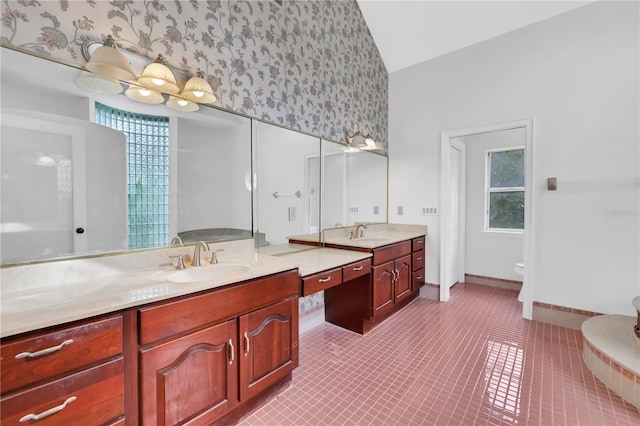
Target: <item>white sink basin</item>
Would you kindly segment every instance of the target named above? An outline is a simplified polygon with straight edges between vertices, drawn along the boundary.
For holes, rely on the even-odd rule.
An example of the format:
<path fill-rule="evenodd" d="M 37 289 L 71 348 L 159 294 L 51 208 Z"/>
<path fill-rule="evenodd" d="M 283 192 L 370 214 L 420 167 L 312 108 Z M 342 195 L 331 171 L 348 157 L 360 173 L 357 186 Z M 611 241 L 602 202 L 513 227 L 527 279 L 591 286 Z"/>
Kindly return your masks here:
<path fill-rule="evenodd" d="M 189 283 L 220 280 L 235 277 L 239 277 L 249 272 L 250 268 L 249 266 L 238 264 L 217 264 L 213 265 L 210 265 L 198 267 L 194 267 L 174 272 L 168 275 L 165 280 L 176 283 Z"/>

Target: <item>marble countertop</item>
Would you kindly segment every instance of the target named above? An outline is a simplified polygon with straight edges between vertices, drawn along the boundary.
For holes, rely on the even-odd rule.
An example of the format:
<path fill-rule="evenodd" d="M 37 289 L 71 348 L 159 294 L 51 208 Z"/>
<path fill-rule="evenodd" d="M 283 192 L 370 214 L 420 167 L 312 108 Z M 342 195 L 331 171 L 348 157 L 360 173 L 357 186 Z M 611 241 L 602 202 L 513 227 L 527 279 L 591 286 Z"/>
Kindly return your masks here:
<path fill-rule="evenodd" d="M 220 265 L 209 265 L 203 260 L 201 267 L 191 267 L 179 272 L 168 259 L 169 255 L 181 254 L 187 257 L 192 248 L 175 248 L 173 252 L 160 250 L 138 255 L 126 255 L 2 269 L 2 285 L 0 289 L 0 337 L 8 337 L 17 334 L 182 296 L 298 268 L 300 277 L 349 264 L 370 257 L 370 253 L 292 244 L 262 248 L 256 254 L 251 241 L 242 247 L 242 243 L 223 243 L 211 246 L 212 250 L 224 247 L 226 251 L 219 255 Z M 239 266 L 241 270 L 225 276 L 212 275 L 205 281 L 173 283 L 177 273 L 185 271 L 207 274 L 219 266 Z M 135 260 L 136 256 L 146 256 L 143 260 Z"/>
<path fill-rule="evenodd" d="M 372 249 L 399 242 L 427 235 L 427 226 L 423 225 L 385 224 L 369 224 L 364 231 L 364 237 L 352 238 L 349 234 L 356 228 L 352 227 L 344 227 L 328 229 L 323 231 L 322 239 L 325 244 L 354 248 L 359 248 Z M 317 234 L 288 237 L 294 244 L 296 241 L 305 242 L 316 242 L 320 239 Z"/>
<path fill-rule="evenodd" d="M 292 252 L 279 256 L 289 262 L 293 263 L 298 267 L 300 276 L 303 277 L 327 270 L 347 265 L 371 257 L 372 253 L 345 250 L 329 248 L 313 248 L 310 250 Z"/>
<path fill-rule="evenodd" d="M 3 282 L 0 303 L 0 338 L 94 316 L 194 293 L 264 276 L 295 269 L 297 265 L 283 258 L 253 253 L 227 256 L 219 265 L 241 265 L 245 267 L 243 271 L 218 277 L 214 273 L 208 281 L 185 282 L 170 282 L 170 275 L 178 272 L 172 264 L 159 268 L 144 269 L 95 278 L 80 279 L 71 282 L 40 286 L 35 288 L 12 288 Z M 217 266 L 204 264 L 197 269 L 204 270 Z M 183 271 L 189 271 L 197 268 L 191 267 Z"/>

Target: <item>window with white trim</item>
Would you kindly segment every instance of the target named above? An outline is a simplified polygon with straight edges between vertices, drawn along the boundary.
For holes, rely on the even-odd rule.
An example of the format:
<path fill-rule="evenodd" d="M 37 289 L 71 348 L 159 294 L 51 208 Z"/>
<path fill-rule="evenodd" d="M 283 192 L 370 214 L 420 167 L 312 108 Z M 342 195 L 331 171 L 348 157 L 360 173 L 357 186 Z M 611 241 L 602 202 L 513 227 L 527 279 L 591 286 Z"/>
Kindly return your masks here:
<path fill-rule="evenodd" d="M 522 232 L 524 228 L 524 147 L 511 147 L 502 149 L 488 150 L 486 158 L 485 225 L 485 231 L 494 232 Z"/>

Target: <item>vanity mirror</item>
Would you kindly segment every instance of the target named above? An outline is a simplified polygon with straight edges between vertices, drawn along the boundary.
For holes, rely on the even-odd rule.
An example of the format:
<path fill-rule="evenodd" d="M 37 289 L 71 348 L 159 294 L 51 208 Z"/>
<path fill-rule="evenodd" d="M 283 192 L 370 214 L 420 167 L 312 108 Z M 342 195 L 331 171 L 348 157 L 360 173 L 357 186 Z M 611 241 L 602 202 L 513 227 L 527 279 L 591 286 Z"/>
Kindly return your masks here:
<path fill-rule="evenodd" d="M 257 247 L 287 243 L 288 236 L 305 235 L 320 243 L 320 230 L 338 225 L 348 226 L 358 222 L 385 222 L 387 217 L 387 157 L 365 151 L 345 152 L 346 146 L 204 105 L 196 112 L 175 111 L 164 105 L 148 105 L 133 101 L 122 94 L 102 95 L 87 91 L 75 83 L 82 70 L 28 54 L 2 47 L 1 80 L 2 131 L 1 135 L 0 260 L 2 265 L 119 252 L 140 248 L 168 246 L 174 237 L 180 236 L 185 245 L 200 240 L 211 242 L 255 237 Z M 94 122 L 103 122 L 117 128 L 138 131 L 138 117 L 152 128 L 152 140 L 168 138 L 169 147 L 139 147 L 128 153 L 125 134 Z M 134 161 L 151 158 L 152 178 L 134 175 L 144 166 Z M 148 203 L 135 209 L 142 218 L 129 217 L 131 201 L 144 200 Z M 149 180 L 167 185 L 155 188 Z"/>
<path fill-rule="evenodd" d="M 318 234 L 320 211 L 320 139 L 261 122 L 255 122 L 255 144 L 257 192 L 257 212 L 256 229 L 260 238 L 264 237 L 264 241 L 260 241 L 260 246 L 283 244 L 288 242 L 287 237 L 294 235 Z"/>
<path fill-rule="evenodd" d="M 252 213 L 251 162 L 251 119 L 202 105 L 197 112 L 176 111 L 164 105 L 148 105 L 132 101 L 122 94 L 102 95 L 84 90 L 75 83 L 81 70 L 2 47 L 2 140 L 0 153 L 2 178 L 0 253 L 2 264 L 122 251 L 131 249 L 168 246 L 174 236 L 180 236 L 186 245 L 199 240 L 214 241 L 252 237 Z M 129 133 L 129 149 L 125 137 L 123 132 Z"/>
<path fill-rule="evenodd" d="M 322 208 L 322 230 L 330 228 L 345 226 L 352 226 L 358 223 L 378 223 L 387 221 L 387 157 L 371 152 L 349 148 L 345 145 L 323 140 L 322 145 L 323 175 Z"/>

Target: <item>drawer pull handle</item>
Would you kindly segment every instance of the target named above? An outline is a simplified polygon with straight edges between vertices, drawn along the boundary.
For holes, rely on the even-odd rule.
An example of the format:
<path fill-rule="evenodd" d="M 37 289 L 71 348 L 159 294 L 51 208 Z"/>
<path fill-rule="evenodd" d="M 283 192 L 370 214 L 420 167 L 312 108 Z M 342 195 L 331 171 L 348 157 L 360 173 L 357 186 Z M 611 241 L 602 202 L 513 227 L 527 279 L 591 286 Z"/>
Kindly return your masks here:
<path fill-rule="evenodd" d="M 417 257 L 417 260 L 421 260 L 424 258 L 420 257 Z"/>
<path fill-rule="evenodd" d="M 235 357 L 235 350 L 232 339 L 229 339 L 229 345 L 230 351 L 229 358 L 229 362 L 230 366 L 233 362 Z"/>
<path fill-rule="evenodd" d="M 60 405 L 56 406 L 37 415 L 32 413 L 24 416 L 18 422 L 37 421 L 56 413 L 62 410 L 69 404 L 77 399 L 77 396 L 72 396 Z"/>
<path fill-rule="evenodd" d="M 361 265 L 357 267 L 355 267 L 354 266 L 353 271 L 359 271 L 363 270 L 364 267 Z"/>
<path fill-rule="evenodd" d="M 35 358 L 49 354 L 58 351 L 67 345 L 73 343 L 73 339 L 68 339 L 56 346 L 44 349 L 33 353 L 29 352 L 23 352 L 15 356 L 15 359 L 30 358 Z"/>
<path fill-rule="evenodd" d="M 328 277 L 323 279 L 318 279 L 319 283 L 325 283 L 330 281 L 331 280 L 331 276 Z"/>
<path fill-rule="evenodd" d="M 249 352 L 249 346 L 250 342 L 249 338 L 247 334 L 247 332 L 244 333 L 245 346 L 245 350 L 244 352 L 245 356 L 248 356 Z"/>
<path fill-rule="evenodd" d="M 422 279 L 422 275 L 418 275 L 417 278 L 418 280 Z"/>

